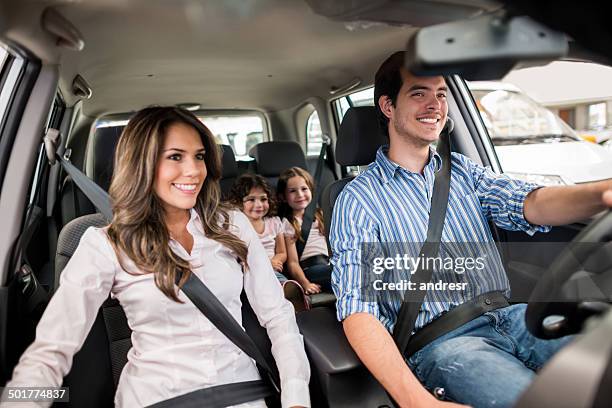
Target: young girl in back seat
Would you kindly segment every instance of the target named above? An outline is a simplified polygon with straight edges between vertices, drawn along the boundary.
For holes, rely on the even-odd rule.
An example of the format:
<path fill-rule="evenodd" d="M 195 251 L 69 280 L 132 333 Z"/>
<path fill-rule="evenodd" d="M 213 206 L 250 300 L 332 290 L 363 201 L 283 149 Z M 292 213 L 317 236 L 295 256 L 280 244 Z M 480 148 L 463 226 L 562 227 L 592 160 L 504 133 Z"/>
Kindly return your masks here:
<path fill-rule="evenodd" d="M 284 171 L 279 178 L 277 188 L 280 203 L 279 208 L 279 214 L 283 218 L 283 226 L 288 255 L 287 267 L 291 277 L 299 282 L 305 290 L 306 294 L 312 294 L 331 290 L 331 269 L 328 258 L 329 253 L 324 233 L 323 213 L 320 208 L 316 208 L 312 225 L 302 254 L 299 260 L 296 243 L 301 239 L 301 233 L 302 221 L 305 210 L 312 200 L 314 189 L 314 183 L 312 177 L 307 171 L 297 167 L 293 167 Z"/>
<path fill-rule="evenodd" d="M 302 311 L 309 308 L 308 301 L 300 284 L 296 281 L 287 279 L 282 273 L 284 264 L 287 259 L 287 255 L 281 220 L 278 216 L 274 216 L 276 204 L 269 186 L 262 176 L 254 174 L 244 174 L 237 179 L 231 189 L 229 196 L 229 201 L 247 216 L 264 247 L 277 277 L 282 286 L 286 298 L 292 302 L 296 311 Z"/>

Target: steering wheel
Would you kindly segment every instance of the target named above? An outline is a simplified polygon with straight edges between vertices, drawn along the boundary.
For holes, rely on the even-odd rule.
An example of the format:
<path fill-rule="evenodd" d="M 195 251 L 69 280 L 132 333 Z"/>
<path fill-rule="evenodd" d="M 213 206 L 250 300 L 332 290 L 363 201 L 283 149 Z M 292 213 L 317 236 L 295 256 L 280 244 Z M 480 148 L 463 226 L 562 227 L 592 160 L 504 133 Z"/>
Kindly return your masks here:
<path fill-rule="evenodd" d="M 545 339 L 552 339 L 579 332 L 585 320 L 594 315 L 602 313 L 609 308 L 609 304 L 601 302 L 578 301 L 574 299 L 568 299 L 562 292 L 562 287 L 575 274 L 579 271 L 581 265 L 602 246 L 595 244 L 612 241 L 612 210 L 608 210 L 601 216 L 593 221 L 574 238 L 555 260 L 546 272 L 539 280 L 530 297 L 526 312 L 526 325 L 528 329 L 534 336 Z"/>

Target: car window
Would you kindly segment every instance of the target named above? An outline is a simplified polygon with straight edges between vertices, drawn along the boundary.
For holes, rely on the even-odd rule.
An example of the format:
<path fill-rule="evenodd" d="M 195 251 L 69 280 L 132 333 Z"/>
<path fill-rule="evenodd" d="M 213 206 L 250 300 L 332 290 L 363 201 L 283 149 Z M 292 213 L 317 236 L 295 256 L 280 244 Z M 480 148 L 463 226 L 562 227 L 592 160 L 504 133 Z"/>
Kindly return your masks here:
<path fill-rule="evenodd" d="M 11 53 L 7 47 L 0 43 L 0 137 L 0 183 L 3 178 L 14 136 L 15 129 L 10 128 L 7 124 L 8 114 L 14 99 L 25 68 L 25 61 L 21 56 Z"/>
<path fill-rule="evenodd" d="M 610 139 L 612 123 L 612 86 L 607 85 L 612 77 L 612 68 L 584 62 L 557 61 L 547 65 L 514 70 L 500 81 L 467 82 L 498 157 L 503 172 L 517 178 L 545 185 L 565 185 L 600 180 L 612 177 L 612 149 L 606 149 L 606 141 Z M 568 78 L 581 78 L 581 81 L 568 81 Z"/>
<path fill-rule="evenodd" d="M 48 161 L 44 145 L 43 142 L 40 147 L 36 163 L 36 167 L 30 187 L 29 205 L 34 203 L 41 204 L 40 200 L 44 198 L 41 190 L 46 183 L 41 181 L 41 180 L 45 181 Z M 45 135 L 49 128 L 59 129 L 63 114 L 65 110 L 65 104 L 59 94 L 57 94 L 48 115 L 44 128 Z"/>
<path fill-rule="evenodd" d="M 517 89 L 495 89 L 495 87 L 503 87 L 503 83 L 493 83 L 492 89 L 473 89 L 478 83 L 471 84 L 473 95 L 493 143 L 497 146 L 546 142 L 553 142 L 553 139 L 580 140 L 572 129 L 551 111 L 539 104 Z"/>
<path fill-rule="evenodd" d="M 319 155 L 321 149 L 322 143 L 322 130 L 321 128 L 318 114 L 315 109 L 309 116 L 306 125 L 307 156 L 312 156 Z"/>
<path fill-rule="evenodd" d="M 231 145 L 237 160 L 244 161 L 254 160 L 247 154 L 253 146 L 266 140 L 265 131 L 264 120 L 260 114 L 256 113 L 246 113 L 244 114 L 225 114 L 221 115 L 209 114 L 197 115 L 200 120 L 210 129 L 214 136 L 217 143 L 222 144 Z M 95 127 L 103 127 L 124 126 L 128 123 L 128 119 L 118 120 L 101 118 L 96 122 Z"/>
<path fill-rule="evenodd" d="M 201 121 L 210 129 L 214 136 L 217 143 L 230 145 L 232 147 L 237 160 L 245 161 L 252 160 L 248 153 L 253 146 L 266 140 L 264 136 L 264 122 L 261 116 L 256 113 L 247 113 L 249 114 L 229 115 L 206 115 L 198 116 Z"/>

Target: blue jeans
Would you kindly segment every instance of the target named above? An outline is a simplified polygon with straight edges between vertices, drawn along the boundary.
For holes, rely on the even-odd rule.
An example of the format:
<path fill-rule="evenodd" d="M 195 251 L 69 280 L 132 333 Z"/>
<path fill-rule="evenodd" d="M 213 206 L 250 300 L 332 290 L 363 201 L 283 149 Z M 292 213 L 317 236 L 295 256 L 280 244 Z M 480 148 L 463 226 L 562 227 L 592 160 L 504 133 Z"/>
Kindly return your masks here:
<path fill-rule="evenodd" d="M 331 275 L 332 269 L 331 265 L 323 264 L 317 264 L 319 265 L 314 265 L 308 268 L 304 269 L 304 273 L 310 282 L 315 283 L 320 285 L 323 291 L 328 292 L 332 292 L 331 287 Z"/>
<path fill-rule="evenodd" d="M 553 340 L 538 339 L 529 333 L 524 324 L 526 304 L 517 304 L 489 312 L 431 342 L 408 359 L 408 363 L 413 372 L 424 386 L 430 390 L 439 387 L 443 387 L 449 400 L 470 405 L 475 408 L 488 407 L 512 407 L 524 390 L 529 386 L 537 370 L 562 347 L 571 340 L 571 336 Z"/>

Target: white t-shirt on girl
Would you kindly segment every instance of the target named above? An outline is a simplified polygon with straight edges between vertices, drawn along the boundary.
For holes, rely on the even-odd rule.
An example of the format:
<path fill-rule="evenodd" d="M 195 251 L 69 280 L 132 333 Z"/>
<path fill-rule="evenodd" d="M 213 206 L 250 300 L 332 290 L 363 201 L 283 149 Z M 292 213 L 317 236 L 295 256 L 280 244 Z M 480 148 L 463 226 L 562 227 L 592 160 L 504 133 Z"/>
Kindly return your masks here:
<path fill-rule="evenodd" d="M 276 237 L 283 232 L 283 225 L 279 217 L 275 216 L 276 217 L 268 217 L 264 218 L 264 229 L 262 233 L 257 233 L 258 237 L 259 237 L 269 258 L 273 257 L 275 254 Z"/>
<path fill-rule="evenodd" d="M 318 226 L 318 221 L 315 219 L 310 230 L 308 239 L 300 260 L 302 261 L 313 256 L 319 255 L 330 256 L 325 238 L 319 231 Z M 284 218 L 283 221 L 283 226 L 284 234 L 288 237 L 295 239 L 295 230 L 288 219 Z M 296 216 L 299 225 L 301 228 L 302 219 Z"/>

